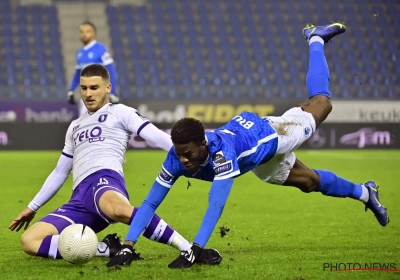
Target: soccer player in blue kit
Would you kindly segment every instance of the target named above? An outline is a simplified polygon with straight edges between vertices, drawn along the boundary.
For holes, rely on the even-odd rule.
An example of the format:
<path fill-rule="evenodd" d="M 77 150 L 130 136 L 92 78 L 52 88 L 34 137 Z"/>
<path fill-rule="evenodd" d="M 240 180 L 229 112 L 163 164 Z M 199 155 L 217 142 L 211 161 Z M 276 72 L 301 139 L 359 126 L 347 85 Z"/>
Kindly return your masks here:
<path fill-rule="evenodd" d="M 194 264 L 210 237 L 222 213 L 235 178 L 251 171 L 264 182 L 279 185 L 296 187 L 304 192 L 319 192 L 327 196 L 352 198 L 365 204 L 365 208 L 372 211 L 381 226 L 386 226 L 389 221 L 386 208 L 380 203 L 377 184 L 371 180 L 362 185 L 351 182 L 327 170 L 310 169 L 297 159 L 293 151 L 308 139 L 326 118 L 332 109 L 328 87 L 330 78 L 327 62 L 324 53 L 324 44 L 337 35 L 345 32 L 346 28 L 342 23 L 334 23 L 324 26 L 307 25 L 302 32 L 310 47 L 309 68 L 306 80 L 309 98 L 305 103 L 289 110 L 279 117 L 260 117 L 252 113 L 244 112 L 235 117 L 227 124 L 211 132 L 206 132 L 201 122 L 192 118 L 183 118 L 173 125 L 171 135 L 173 145 L 147 197 L 140 207 L 133 220 L 121 251 L 109 260 L 108 266 L 121 265 L 135 256 L 132 252 L 140 234 L 148 223 L 176 180 L 181 176 L 208 181 L 212 181 L 208 206 L 199 231 L 190 250 L 181 253 L 179 257 L 169 264 L 169 268 L 187 268 Z"/>
<path fill-rule="evenodd" d="M 86 114 L 87 110 L 82 99 L 76 100 L 74 94 L 75 90 L 79 84 L 81 71 L 87 66 L 91 64 L 100 64 L 106 67 L 110 76 L 110 82 L 113 86 L 109 96 L 110 102 L 114 104 L 119 103 L 119 98 L 117 95 L 117 75 L 113 59 L 106 46 L 96 40 L 96 28 L 94 24 L 88 21 L 81 23 L 79 30 L 80 30 L 80 39 L 83 45 L 76 53 L 76 69 L 71 82 L 70 88 L 67 94 L 68 101 L 69 103 L 78 105 L 79 116 Z"/>

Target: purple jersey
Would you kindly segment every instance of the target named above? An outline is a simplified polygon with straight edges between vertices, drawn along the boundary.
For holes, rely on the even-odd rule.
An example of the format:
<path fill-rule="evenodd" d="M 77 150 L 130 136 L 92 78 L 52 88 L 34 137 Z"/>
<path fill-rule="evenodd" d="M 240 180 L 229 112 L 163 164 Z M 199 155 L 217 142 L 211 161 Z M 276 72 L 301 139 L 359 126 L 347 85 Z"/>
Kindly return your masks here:
<path fill-rule="evenodd" d="M 114 221 L 105 215 L 98 206 L 100 198 L 105 192 L 110 190 L 119 192 L 129 199 L 128 193 L 127 193 L 124 179 L 119 173 L 108 169 L 102 169 L 92 174 L 83 180 L 75 189 L 69 202 L 58 208 L 40 220 L 40 221 L 49 223 L 55 226 L 60 234 L 63 229 L 72 224 L 83 224 L 88 226 L 93 229 L 96 233 L 105 229 L 110 223 L 114 223 Z"/>

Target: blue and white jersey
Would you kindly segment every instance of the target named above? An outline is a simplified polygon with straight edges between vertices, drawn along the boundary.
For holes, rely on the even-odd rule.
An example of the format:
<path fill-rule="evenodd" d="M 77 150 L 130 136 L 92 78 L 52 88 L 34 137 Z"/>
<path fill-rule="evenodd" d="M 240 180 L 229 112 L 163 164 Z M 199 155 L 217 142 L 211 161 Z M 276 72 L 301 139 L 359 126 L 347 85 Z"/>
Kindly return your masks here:
<path fill-rule="evenodd" d="M 201 165 L 199 170 L 194 174 L 186 171 L 176 155 L 173 146 L 170 150 L 159 174 L 156 179 L 157 182 L 165 187 L 170 188 L 180 176 L 208 181 L 221 180 L 240 176 L 255 168 L 257 166 L 270 160 L 276 154 L 278 143 L 278 139 L 275 130 L 270 126 L 269 122 L 266 118 L 262 118 L 253 113 L 247 112 L 243 112 L 235 117 L 227 124 L 211 132 L 206 132 L 206 139 L 209 151 L 208 159 Z"/>
<path fill-rule="evenodd" d="M 204 247 L 211 235 L 221 215 L 233 184 L 233 178 L 243 175 L 257 166 L 270 160 L 276 153 L 278 145 L 278 137 L 276 131 L 270 126 L 268 118 L 262 118 L 250 112 L 243 112 L 232 119 L 229 123 L 211 132 L 206 132 L 206 137 L 209 153 L 207 158 L 195 174 L 186 171 L 176 155 L 173 146 L 170 150 L 160 172 L 157 177 L 147 197 L 140 207 L 130 226 L 126 239 L 136 243 L 138 238 L 153 217 L 156 209 L 163 201 L 177 179 L 181 176 L 208 181 L 213 181 L 209 194 L 208 207 L 199 231 L 193 242 Z"/>
<path fill-rule="evenodd" d="M 79 49 L 76 53 L 76 70 L 71 83 L 69 90 L 74 92 L 79 83 L 81 70 L 82 70 L 87 66 L 91 64 L 100 64 L 106 67 L 109 72 L 110 76 L 110 82 L 112 85 L 111 93 L 116 95 L 117 89 L 117 82 L 116 71 L 113 63 L 113 59 L 106 46 L 96 41 L 94 41 L 89 44 Z"/>
<path fill-rule="evenodd" d="M 106 46 L 96 41 L 94 41 L 89 44 L 79 49 L 76 53 L 76 60 L 77 62 L 76 69 L 82 70 L 82 69 L 91 64 L 100 64 L 106 66 L 113 63 L 113 59 L 108 51 Z"/>

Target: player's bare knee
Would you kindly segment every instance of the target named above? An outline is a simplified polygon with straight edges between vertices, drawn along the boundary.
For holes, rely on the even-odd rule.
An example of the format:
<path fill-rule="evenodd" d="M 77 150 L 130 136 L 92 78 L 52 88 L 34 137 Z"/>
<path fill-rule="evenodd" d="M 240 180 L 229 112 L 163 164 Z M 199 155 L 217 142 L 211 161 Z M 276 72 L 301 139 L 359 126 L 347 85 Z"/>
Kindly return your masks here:
<path fill-rule="evenodd" d="M 317 174 L 311 170 L 309 171 L 307 175 L 305 174 L 301 183 L 301 187 L 298 188 L 303 192 L 308 193 L 313 192 L 317 190 L 320 182 L 319 178 Z"/>
<path fill-rule="evenodd" d="M 319 177 L 313 170 L 309 168 L 300 161 L 297 158 L 294 164 L 284 185 L 288 186 L 292 186 L 297 188 L 303 192 L 308 193 L 316 191 L 319 185 L 320 181 Z"/>
<path fill-rule="evenodd" d="M 41 245 L 43 240 L 45 237 L 59 234 L 57 229 L 54 225 L 44 222 L 37 222 L 22 234 L 20 240 L 23 251 L 29 255 L 36 256 L 39 249 Z"/>
<path fill-rule="evenodd" d="M 324 119 L 330 114 L 333 108 L 331 101 L 329 98 L 325 98 L 322 102 L 322 104 L 321 104 L 324 109 L 323 111 L 325 115 L 325 118 Z"/>
<path fill-rule="evenodd" d="M 315 191 L 316 190 L 315 186 L 312 181 L 313 180 L 307 180 L 301 184 L 298 188 L 303 192 L 306 193 L 310 193 Z"/>
<path fill-rule="evenodd" d="M 317 95 L 315 96 L 304 103 L 299 105 L 303 110 L 309 113 L 313 116 L 316 123 L 316 127 L 318 127 L 328 116 L 332 110 L 332 105 L 331 101 L 328 97 L 321 95 Z"/>
<path fill-rule="evenodd" d="M 30 255 L 35 256 L 36 255 L 38 250 L 37 245 L 38 241 L 39 242 L 41 241 L 32 234 L 28 230 L 22 234 L 21 239 L 20 238 L 22 248 L 25 253 Z"/>

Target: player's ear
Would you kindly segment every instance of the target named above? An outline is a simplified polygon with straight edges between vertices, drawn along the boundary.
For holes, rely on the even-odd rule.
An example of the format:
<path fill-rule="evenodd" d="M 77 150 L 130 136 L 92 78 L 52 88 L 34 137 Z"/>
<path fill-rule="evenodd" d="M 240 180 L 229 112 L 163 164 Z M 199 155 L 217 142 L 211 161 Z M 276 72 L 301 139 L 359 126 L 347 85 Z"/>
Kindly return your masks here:
<path fill-rule="evenodd" d="M 203 140 L 201 144 L 201 146 L 207 146 L 207 144 L 206 140 Z"/>
<path fill-rule="evenodd" d="M 111 83 L 108 83 L 106 87 L 107 88 L 107 92 L 110 93 L 112 88 L 112 87 Z"/>

